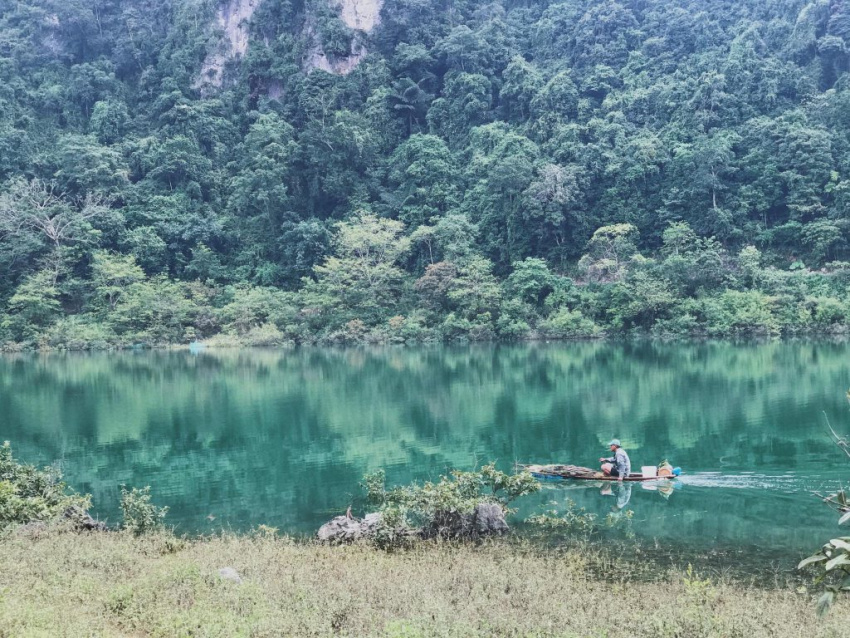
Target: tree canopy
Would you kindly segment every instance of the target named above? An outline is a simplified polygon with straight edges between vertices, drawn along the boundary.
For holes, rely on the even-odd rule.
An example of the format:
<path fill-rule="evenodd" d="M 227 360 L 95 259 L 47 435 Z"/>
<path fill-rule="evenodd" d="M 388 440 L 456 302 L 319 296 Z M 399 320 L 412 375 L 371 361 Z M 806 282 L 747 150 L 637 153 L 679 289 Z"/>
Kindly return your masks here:
<path fill-rule="evenodd" d="M 0 2 L 0 344 L 81 347 L 256 337 L 264 343 L 331 341 L 574 337 L 633 330 L 668 335 L 844 331 L 850 326 L 850 75 L 850 6 L 843 0 L 664 0 L 499 0 L 495 2 L 383 0 L 378 24 L 368 32 L 351 28 L 330 0 L 261 0 L 244 23 L 245 51 L 228 51 L 218 18 L 240 4 L 234 0 L 103 0 Z M 232 319 L 243 301 L 250 321 Z"/>

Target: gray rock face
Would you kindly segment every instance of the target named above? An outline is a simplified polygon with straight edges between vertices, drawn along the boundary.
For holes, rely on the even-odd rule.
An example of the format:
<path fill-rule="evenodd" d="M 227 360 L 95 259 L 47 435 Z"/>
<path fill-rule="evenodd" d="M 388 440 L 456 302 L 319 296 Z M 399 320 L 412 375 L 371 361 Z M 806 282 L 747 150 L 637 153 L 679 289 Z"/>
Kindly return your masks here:
<path fill-rule="evenodd" d="M 381 513 L 368 513 L 362 520 L 360 524 L 363 535 L 369 536 L 375 533 L 381 520 Z"/>
<path fill-rule="evenodd" d="M 321 542 L 338 543 L 349 543 L 374 534 L 380 522 L 380 513 L 372 513 L 366 515 L 365 519 L 350 518 L 343 516 L 336 517 L 321 527 L 317 533 L 317 537 Z"/>
<path fill-rule="evenodd" d="M 72 522 L 78 530 L 95 531 L 108 531 L 108 527 L 104 522 L 96 520 L 86 511 L 76 506 L 72 506 L 63 513 L 63 518 Z"/>
<path fill-rule="evenodd" d="M 232 567 L 225 567 L 218 570 L 218 574 L 222 579 L 231 581 L 241 585 L 242 579 L 236 569 Z"/>
<path fill-rule="evenodd" d="M 427 538 L 439 537 L 457 539 L 473 539 L 486 536 L 503 534 L 509 531 L 503 508 L 496 503 L 480 503 L 471 514 L 463 514 L 452 512 L 438 513 L 430 525 L 420 530 L 399 529 L 396 533 Z M 329 543 L 348 543 L 374 536 L 381 522 L 381 513 L 369 513 L 362 519 L 338 516 L 322 526 L 317 533 L 318 540 Z"/>
<path fill-rule="evenodd" d="M 473 514 L 473 522 L 475 533 L 480 536 L 503 534 L 510 530 L 505 518 L 504 512 L 501 506 L 491 503 L 482 503 L 477 505 Z"/>
<path fill-rule="evenodd" d="M 450 539 L 475 539 L 485 536 L 501 534 L 509 530 L 502 507 L 494 503 L 479 503 L 471 513 L 439 512 L 435 515 L 431 525 L 422 530 L 422 536 L 426 538 L 440 537 Z"/>

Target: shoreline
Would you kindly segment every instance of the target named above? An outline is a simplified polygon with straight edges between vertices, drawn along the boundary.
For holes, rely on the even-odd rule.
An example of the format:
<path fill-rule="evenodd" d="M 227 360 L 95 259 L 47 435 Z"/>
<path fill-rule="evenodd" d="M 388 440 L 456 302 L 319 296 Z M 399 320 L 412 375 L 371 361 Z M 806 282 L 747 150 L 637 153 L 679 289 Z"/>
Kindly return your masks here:
<path fill-rule="evenodd" d="M 669 569 L 644 580 L 634 578 L 634 557 L 602 554 L 579 548 L 548 552 L 496 540 L 477 544 L 423 542 L 406 551 L 384 552 L 366 545 L 330 546 L 275 536 L 270 531 L 187 540 L 164 532 L 135 536 L 125 533 L 76 533 L 50 528 L 19 531 L 3 538 L 0 559 L 0 625 L 11 635 L 53 635 L 59 617 L 64 635 L 180 635 L 233 636 L 331 635 L 404 637 L 451 636 L 597 636 L 614 615 L 628 619 L 630 636 L 841 636 L 849 602 L 842 599 L 825 619 L 815 623 L 814 594 L 790 583 L 759 581 L 758 586 L 721 577 L 707 577 L 696 568 Z"/>
<path fill-rule="evenodd" d="M 605 336 L 564 338 L 536 337 L 509 339 L 395 342 L 391 341 L 364 341 L 348 343 L 330 342 L 289 342 L 277 344 L 259 344 L 234 342 L 202 341 L 187 343 L 116 345 L 105 347 L 89 347 L 73 348 L 49 346 L 34 347 L 23 344 L 0 344 L 0 355 L 21 354 L 74 353 L 172 352 L 188 352 L 250 350 L 341 349 L 386 348 L 473 347 L 524 346 L 597 343 L 604 344 L 628 344 L 679 345 L 705 344 L 760 345 L 774 343 L 812 342 L 833 343 L 850 343 L 850 330 L 838 332 L 833 331 L 800 333 L 784 335 L 746 335 L 736 336 L 678 335 L 662 336 L 640 333 Z"/>

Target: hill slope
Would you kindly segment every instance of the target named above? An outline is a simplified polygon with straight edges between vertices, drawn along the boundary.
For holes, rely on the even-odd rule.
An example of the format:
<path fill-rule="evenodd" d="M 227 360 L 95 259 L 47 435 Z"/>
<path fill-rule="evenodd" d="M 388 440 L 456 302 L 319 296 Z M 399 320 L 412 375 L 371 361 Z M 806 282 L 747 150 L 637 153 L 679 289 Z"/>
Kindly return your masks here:
<path fill-rule="evenodd" d="M 512 1 L 324 0 L 170 0 L 131 0 L 0 2 L 0 303 L 4 309 L 0 342 L 78 347 L 136 342 L 165 343 L 222 335 L 257 343 L 594 335 L 626 330 L 713 335 L 846 330 L 848 238 L 848 52 L 850 5 L 842 0 L 766 2 L 759 0 Z"/>

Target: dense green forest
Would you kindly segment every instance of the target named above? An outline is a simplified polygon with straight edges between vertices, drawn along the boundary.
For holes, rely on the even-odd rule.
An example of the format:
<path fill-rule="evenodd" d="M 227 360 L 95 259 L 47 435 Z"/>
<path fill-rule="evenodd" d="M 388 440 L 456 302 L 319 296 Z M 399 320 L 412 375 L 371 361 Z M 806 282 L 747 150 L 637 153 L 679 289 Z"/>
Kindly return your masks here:
<path fill-rule="evenodd" d="M 669 336 L 845 332 L 850 324 L 850 2 L 786 0 L 507 0 L 489 3 L 467 0 L 290 0 L 0 0 L 0 342 L 11 348 L 30 346 L 79 348 L 190 342 L 261 344 L 514 338 L 574 338 L 633 332 Z M 352 29 L 350 16 L 365 8 L 380 12 L 374 24 Z"/>

